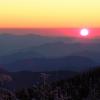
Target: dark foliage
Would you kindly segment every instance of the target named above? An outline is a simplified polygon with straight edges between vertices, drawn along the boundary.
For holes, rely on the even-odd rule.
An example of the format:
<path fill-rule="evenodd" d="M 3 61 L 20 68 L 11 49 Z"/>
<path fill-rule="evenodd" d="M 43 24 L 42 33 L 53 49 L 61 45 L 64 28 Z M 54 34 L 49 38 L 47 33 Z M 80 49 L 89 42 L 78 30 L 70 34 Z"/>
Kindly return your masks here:
<path fill-rule="evenodd" d="M 31 88 L 24 88 L 20 90 L 16 90 L 15 92 L 16 96 L 18 99 L 19 100 L 100 100 L 100 68 L 94 69 L 96 70 L 92 69 L 92 70 L 82 73 L 81 73 L 72 78 L 66 80 L 62 80 L 55 82 L 51 84 L 52 83 L 48 83 L 47 78 L 45 79 L 44 77 L 43 82 L 43 83 L 36 85 L 35 85 Z M 12 100 L 10 99 L 5 99 L 8 100 Z"/>

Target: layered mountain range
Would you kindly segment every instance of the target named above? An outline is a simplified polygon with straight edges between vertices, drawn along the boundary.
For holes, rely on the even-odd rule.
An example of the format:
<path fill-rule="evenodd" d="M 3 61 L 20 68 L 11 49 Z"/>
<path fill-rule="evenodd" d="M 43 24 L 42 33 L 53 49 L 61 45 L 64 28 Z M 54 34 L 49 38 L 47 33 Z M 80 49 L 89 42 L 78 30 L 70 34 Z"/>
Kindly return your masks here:
<path fill-rule="evenodd" d="M 21 71 L 25 70 L 38 72 L 36 71 L 45 71 L 64 70 L 70 70 L 79 71 L 86 70 L 95 66 L 97 66 L 100 64 L 99 59 L 100 61 L 100 49 L 99 44 L 100 46 L 99 38 L 91 40 L 74 38 L 72 37 L 51 37 L 35 35 L 15 35 L 7 34 L 4 34 L 0 35 L 0 64 L 1 66 L 9 71 Z"/>

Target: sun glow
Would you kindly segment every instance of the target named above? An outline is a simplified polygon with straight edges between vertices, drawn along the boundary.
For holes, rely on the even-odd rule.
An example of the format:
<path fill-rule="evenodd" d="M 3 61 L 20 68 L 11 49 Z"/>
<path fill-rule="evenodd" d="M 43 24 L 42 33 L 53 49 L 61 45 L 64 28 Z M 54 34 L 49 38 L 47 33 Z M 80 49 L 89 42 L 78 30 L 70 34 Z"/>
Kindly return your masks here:
<path fill-rule="evenodd" d="M 89 33 L 88 29 L 84 29 L 86 28 L 82 29 L 81 28 L 80 35 L 85 37 L 89 35 Z"/>

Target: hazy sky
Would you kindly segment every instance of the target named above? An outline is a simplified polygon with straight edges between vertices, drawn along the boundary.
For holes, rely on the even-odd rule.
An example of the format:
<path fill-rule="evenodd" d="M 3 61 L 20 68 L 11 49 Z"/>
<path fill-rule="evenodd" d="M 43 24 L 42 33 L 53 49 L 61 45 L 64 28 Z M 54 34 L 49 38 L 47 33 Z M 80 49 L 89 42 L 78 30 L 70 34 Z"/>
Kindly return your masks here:
<path fill-rule="evenodd" d="M 31 28 L 44 28 L 64 27 L 100 27 L 100 0 L 0 0 L 0 28 L 26 28 L 24 27 Z"/>

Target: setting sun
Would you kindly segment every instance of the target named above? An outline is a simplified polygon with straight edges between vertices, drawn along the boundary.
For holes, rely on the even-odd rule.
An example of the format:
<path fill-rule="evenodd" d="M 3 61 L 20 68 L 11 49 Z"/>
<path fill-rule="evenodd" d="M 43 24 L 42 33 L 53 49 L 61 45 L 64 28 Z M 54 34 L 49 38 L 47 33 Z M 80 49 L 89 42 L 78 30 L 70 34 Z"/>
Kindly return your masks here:
<path fill-rule="evenodd" d="M 85 37 L 89 35 L 89 33 L 88 29 L 81 29 L 80 34 L 80 35 Z"/>

